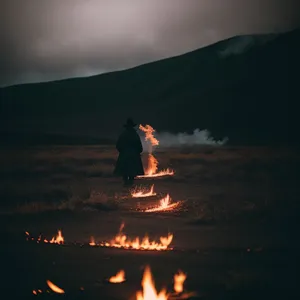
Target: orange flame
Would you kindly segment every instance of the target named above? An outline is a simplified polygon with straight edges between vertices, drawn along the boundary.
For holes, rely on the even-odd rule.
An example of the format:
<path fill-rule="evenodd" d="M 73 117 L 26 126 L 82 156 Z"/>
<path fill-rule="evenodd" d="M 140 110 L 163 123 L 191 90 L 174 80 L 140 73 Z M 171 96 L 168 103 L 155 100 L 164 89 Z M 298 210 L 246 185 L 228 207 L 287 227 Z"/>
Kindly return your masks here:
<path fill-rule="evenodd" d="M 95 240 L 93 236 L 91 236 L 89 244 L 91 246 L 95 246 L 96 245 Z"/>
<path fill-rule="evenodd" d="M 180 202 L 171 203 L 171 198 L 168 193 L 167 196 L 161 199 L 160 201 L 160 205 L 156 207 L 144 210 L 146 211 L 144 212 L 152 212 L 167 211 L 172 210 L 177 207 L 180 203 Z"/>
<path fill-rule="evenodd" d="M 171 243 L 173 239 L 173 234 L 169 233 L 167 237 L 160 237 L 160 242 L 150 241 L 148 236 L 146 235 L 143 237 L 141 241 L 140 241 L 139 237 L 137 237 L 133 240 L 128 239 L 127 237 L 122 231 L 124 227 L 124 223 L 122 223 L 119 232 L 111 242 L 108 242 L 100 243 L 100 246 L 112 247 L 128 249 L 145 250 L 158 250 L 156 251 L 165 250 L 171 250 L 173 249 L 168 247 Z"/>
<path fill-rule="evenodd" d="M 158 162 L 156 158 L 151 154 L 149 154 L 148 159 L 148 167 L 146 171 L 145 170 L 145 174 L 149 176 L 150 174 L 150 176 L 156 173 L 158 168 L 157 165 L 158 167 Z"/>
<path fill-rule="evenodd" d="M 26 231 L 25 233 L 27 237 L 26 238 L 27 241 L 30 240 L 34 241 L 35 239 L 37 243 L 44 242 L 44 243 L 59 244 L 64 244 L 64 237 L 62 235 L 62 231 L 60 230 L 58 230 L 58 233 L 56 237 L 52 237 L 52 239 L 50 241 L 46 239 L 42 239 L 42 237 L 40 234 L 37 239 L 34 238 L 30 236 L 29 232 Z"/>
<path fill-rule="evenodd" d="M 168 296 L 166 290 L 164 289 L 158 293 L 157 293 L 154 282 L 152 276 L 151 271 L 149 266 L 146 266 L 144 272 L 142 281 L 142 285 L 143 291 L 138 291 L 136 294 L 136 300 L 167 300 Z"/>
<path fill-rule="evenodd" d="M 149 154 L 148 157 L 148 165 L 146 170 L 145 171 L 145 175 L 140 175 L 136 177 L 138 178 L 142 178 L 157 177 L 168 176 L 172 176 L 174 175 L 174 171 L 168 168 L 164 170 L 157 172 L 158 167 L 158 163 L 157 159 L 152 155 L 154 154 Z"/>
<path fill-rule="evenodd" d="M 139 128 L 141 131 L 145 132 L 145 141 L 149 140 L 149 141 L 153 147 L 154 146 L 159 145 L 159 141 L 155 138 L 153 134 L 155 131 L 150 125 L 146 125 L 144 126 L 140 125 Z"/>
<path fill-rule="evenodd" d="M 121 283 L 125 281 L 125 272 L 124 270 L 120 270 L 115 276 L 110 277 L 109 282 L 114 283 Z"/>
<path fill-rule="evenodd" d="M 58 235 L 56 237 L 52 237 L 52 238 L 49 243 L 62 244 L 64 243 L 64 236 L 63 238 L 61 230 L 58 230 Z"/>
<path fill-rule="evenodd" d="M 65 293 L 63 289 L 60 288 L 53 283 L 49 280 L 46 281 L 50 289 L 56 293 L 63 294 Z"/>
<path fill-rule="evenodd" d="M 187 277 L 187 275 L 181 271 L 179 270 L 177 274 L 174 275 L 174 291 L 177 293 L 182 293 L 183 291 L 183 284 Z"/>
<path fill-rule="evenodd" d="M 166 176 L 170 176 L 174 175 L 174 171 L 169 169 L 163 170 L 157 173 L 158 166 L 158 162 L 156 158 L 153 156 L 152 151 L 152 147 L 148 156 L 148 166 L 146 170 L 145 171 L 145 175 L 137 176 L 137 178 L 158 177 Z M 159 141 L 155 138 L 153 134 L 156 131 L 150 125 L 146 125 L 144 126 L 140 125 L 139 128 L 141 131 L 145 132 L 145 141 L 149 140 L 151 144 L 151 146 L 155 146 L 159 145 Z"/>
<path fill-rule="evenodd" d="M 135 191 L 137 190 L 131 192 L 131 196 L 134 198 L 145 197 L 149 197 L 154 196 L 157 194 L 154 191 L 154 185 L 152 185 L 150 191 L 148 192 L 146 192 L 142 190 Z"/>

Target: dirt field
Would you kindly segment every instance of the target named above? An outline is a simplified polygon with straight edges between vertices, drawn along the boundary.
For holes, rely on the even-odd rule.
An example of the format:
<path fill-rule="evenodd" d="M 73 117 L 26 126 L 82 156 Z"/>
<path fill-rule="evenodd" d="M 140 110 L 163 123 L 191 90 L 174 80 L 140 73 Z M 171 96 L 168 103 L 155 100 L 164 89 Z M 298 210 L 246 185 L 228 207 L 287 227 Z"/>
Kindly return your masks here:
<path fill-rule="evenodd" d="M 156 196 L 148 198 L 132 198 L 129 190 L 123 187 L 120 179 L 111 176 L 118 153 L 111 147 L 73 146 L 0 150 L 1 248 L 5 278 L 4 287 L 10 295 L 17 294 L 22 299 L 34 297 L 32 290 L 42 289 L 44 293 L 38 293 L 38 297 L 62 297 L 70 299 L 136 299 L 135 294 L 140 288 L 144 265 L 150 264 L 158 291 L 165 285 L 171 292 L 174 273 L 179 269 L 187 273 L 184 289 L 198 292 L 194 299 L 280 299 L 295 295 L 298 286 L 296 257 L 299 250 L 298 226 L 299 220 L 299 200 L 300 192 L 299 181 L 300 159 L 297 149 L 275 148 L 203 147 L 160 150 L 155 155 L 159 162 L 159 169 L 170 168 L 175 169 L 175 175 L 171 177 L 136 180 L 136 186 L 149 189 L 153 183 Z M 88 245 L 91 235 L 97 242 L 110 240 L 118 233 L 121 222 L 125 223 L 124 232 L 131 238 L 148 234 L 152 241 L 171 232 L 174 236 L 172 242 L 173 251 L 143 251 L 92 247 Z M 62 230 L 66 245 L 38 244 L 26 241 L 25 231 L 36 237 L 41 234 L 48 238 L 56 234 L 58 229 Z M 168 192 L 174 202 L 181 201 L 179 207 L 175 211 L 147 213 L 141 210 L 156 205 Z M 108 284 L 105 280 L 121 269 L 125 270 L 127 280 L 121 284 Z M 45 292 L 47 278 L 64 289 L 66 293 L 62 295 Z M 147 159 L 146 153 L 144 157 L 145 164 Z"/>

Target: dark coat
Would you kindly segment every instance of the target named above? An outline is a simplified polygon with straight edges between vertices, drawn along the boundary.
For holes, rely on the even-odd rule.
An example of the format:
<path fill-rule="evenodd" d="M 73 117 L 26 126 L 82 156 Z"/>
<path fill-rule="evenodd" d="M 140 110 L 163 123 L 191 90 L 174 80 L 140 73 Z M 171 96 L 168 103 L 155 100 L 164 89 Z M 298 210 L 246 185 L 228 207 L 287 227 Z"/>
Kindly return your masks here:
<path fill-rule="evenodd" d="M 114 172 L 115 175 L 120 176 L 129 176 L 134 177 L 138 175 L 144 175 L 143 165 L 141 158 L 141 154 L 143 150 L 142 144 L 139 135 L 133 127 L 129 127 L 124 130 L 119 137 L 116 144 L 116 148 L 119 153 L 119 155 Z"/>

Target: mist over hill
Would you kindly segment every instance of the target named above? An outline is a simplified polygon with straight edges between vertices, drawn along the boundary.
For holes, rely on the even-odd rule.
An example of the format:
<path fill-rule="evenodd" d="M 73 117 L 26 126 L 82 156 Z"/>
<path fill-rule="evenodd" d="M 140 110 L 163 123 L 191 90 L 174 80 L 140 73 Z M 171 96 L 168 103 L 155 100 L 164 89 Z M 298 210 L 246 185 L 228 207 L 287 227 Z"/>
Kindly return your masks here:
<path fill-rule="evenodd" d="M 128 116 L 133 117 L 137 123 L 150 124 L 159 132 L 165 132 L 172 134 L 180 132 L 193 133 L 195 129 L 210 131 L 214 140 L 221 140 L 227 136 L 231 144 L 290 144 L 299 143 L 297 138 L 299 127 L 297 104 L 299 97 L 299 90 L 297 81 L 300 63 L 300 30 L 295 30 L 287 33 L 274 35 L 238 36 L 183 55 L 162 60 L 126 70 L 89 77 L 7 87 L 0 89 L 0 122 L 2 139 L 9 141 L 11 136 L 24 132 L 23 136 L 42 135 L 46 134 L 95 138 L 114 140 L 121 129 L 124 122 Z"/>

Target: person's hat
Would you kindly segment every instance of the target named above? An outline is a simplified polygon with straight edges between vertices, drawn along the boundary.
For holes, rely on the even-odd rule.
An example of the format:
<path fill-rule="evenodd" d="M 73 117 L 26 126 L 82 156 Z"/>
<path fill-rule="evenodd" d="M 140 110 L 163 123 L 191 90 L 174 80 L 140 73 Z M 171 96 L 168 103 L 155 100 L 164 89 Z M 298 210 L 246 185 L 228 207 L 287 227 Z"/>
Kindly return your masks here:
<path fill-rule="evenodd" d="M 134 127 L 138 124 L 135 124 L 131 118 L 128 118 L 125 124 L 124 123 L 124 127 Z"/>

